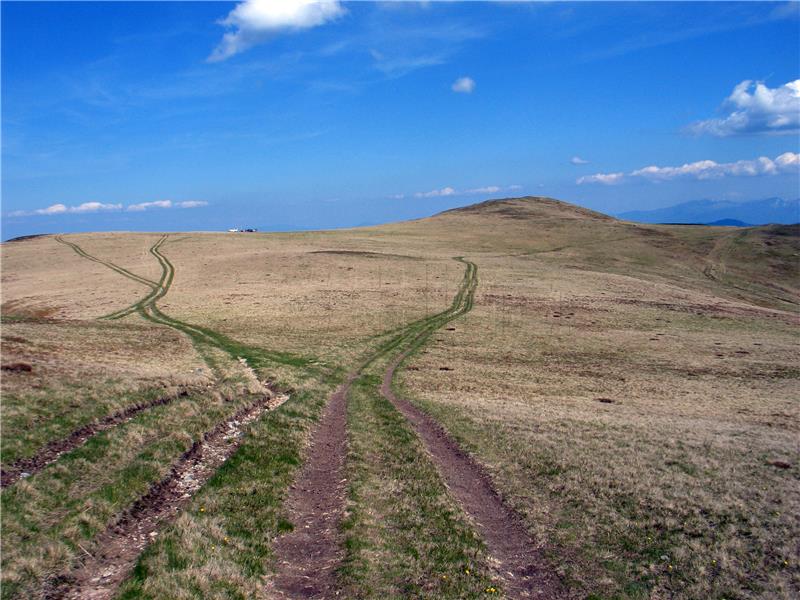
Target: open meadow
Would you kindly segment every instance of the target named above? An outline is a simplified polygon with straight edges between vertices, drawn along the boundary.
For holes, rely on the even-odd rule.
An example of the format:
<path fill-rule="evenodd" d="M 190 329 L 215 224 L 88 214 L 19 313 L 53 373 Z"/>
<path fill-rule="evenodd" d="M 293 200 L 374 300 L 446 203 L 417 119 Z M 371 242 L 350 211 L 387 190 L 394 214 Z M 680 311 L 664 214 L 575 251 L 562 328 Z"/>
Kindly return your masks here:
<path fill-rule="evenodd" d="M 2 598 L 594 598 L 714 599 L 797 598 L 800 590 L 800 226 L 724 227 L 634 224 L 548 198 L 527 197 L 486 202 L 419 220 L 357 229 L 295 233 L 106 233 L 41 236 L 2 244 Z"/>

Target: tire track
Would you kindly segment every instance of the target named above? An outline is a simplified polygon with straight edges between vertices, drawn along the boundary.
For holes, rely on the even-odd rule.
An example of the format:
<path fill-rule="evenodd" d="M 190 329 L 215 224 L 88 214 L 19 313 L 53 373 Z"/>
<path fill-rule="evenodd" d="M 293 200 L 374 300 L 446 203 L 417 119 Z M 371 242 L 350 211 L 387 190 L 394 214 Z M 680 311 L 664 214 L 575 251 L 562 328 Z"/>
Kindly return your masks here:
<path fill-rule="evenodd" d="M 423 336 L 428 336 L 443 324 L 471 309 L 477 278 L 475 265 L 458 257 L 466 266 L 464 278 L 450 307 L 444 311 L 411 323 L 392 338 L 383 344 L 359 367 L 351 372 L 330 398 L 315 430 L 312 434 L 307 457 L 286 501 L 289 519 L 295 526 L 291 532 L 278 538 L 274 544 L 276 574 L 267 585 L 268 595 L 292 598 L 327 598 L 335 596 L 337 584 L 335 572 L 344 555 L 339 528 L 344 511 L 346 488 L 344 467 L 347 451 L 347 395 L 352 385 L 370 364 L 391 352 L 404 347 L 416 348 Z"/>
<path fill-rule="evenodd" d="M 437 421 L 405 399 L 397 396 L 392 389 L 394 376 L 406 358 L 422 346 L 436 329 L 471 310 L 477 285 L 477 267 L 468 261 L 463 261 L 472 266 L 471 280 L 466 288 L 458 310 L 420 333 L 411 346 L 399 354 L 385 370 L 380 393 L 406 418 L 422 441 L 450 492 L 474 524 L 496 564 L 501 578 L 504 582 L 506 596 L 513 598 L 557 598 L 566 596 L 560 582 L 546 561 L 540 549 L 528 532 L 520 515 L 505 503 L 494 487 L 490 477 L 483 468 L 464 452 Z"/>
<path fill-rule="evenodd" d="M 192 496 L 237 449 L 246 426 L 259 418 L 267 411 L 276 408 L 288 399 L 288 395 L 279 394 L 259 381 L 264 393 L 258 399 L 206 433 L 187 450 L 174 465 L 166 478 L 152 486 L 149 492 L 126 510 L 113 526 L 95 538 L 94 545 L 99 549 L 70 574 L 51 581 L 46 598 L 109 598 L 128 574 L 136 559 L 162 523 L 173 518 Z M 136 312 L 152 322 L 170 327 L 188 335 L 194 344 L 214 347 L 225 352 L 242 365 L 258 380 L 246 358 L 255 352 L 268 357 L 286 358 L 282 355 L 246 346 L 206 328 L 191 325 L 165 315 L 155 303 L 167 294 L 174 278 L 175 266 L 158 250 L 167 239 L 166 233 L 149 250 L 162 267 L 162 273 L 158 282 L 153 282 L 113 263 L 90 255 L 76 244 L 58 239 L 81 256 L 98 263 L 151 288 L 151 292 L 131 306 L 104 317 L 117 318 Z M 209 366 L 216 371 L 213 362 L 197 348 Z M 110 420 L 107 429 L 117 424 Z M 150 407 L 145 405 L 138 412 Z"/>
<path fill-rule="evenodd" d="M 85 251 L 78 245 L 72 242 L 66 241 L 62 236 L 58 235 L 53 238 L 58 242 L 71 248 L 80 256 L 88 260 L 101 264 L 114 271 L 132 280 L 151 288 L 151 292 L 143 298 L 130 306 L 100 317 L 102 319 L 116 320 L 137 311 L 141 305 L 145 303 L 156 293 L 163 282 L 163 274 L 161 282 L 156 282 L 141 276 L 112 262 L 101 259 L 90 254 Z M 168 235 L 163 235 L 150 250 L 152 252 L 153 248 L 156 248 L 166 241 Z"/>
<path fill-rule="evenodd" d="M 136 404 L 106 416 L 96 421 L 80 427 L 64 438 L 50 441 L 32 456 L 19 459 L 0 471 L 0 488 L 5 488 L 13 484 L 21 478 L 34 475 L 57 460 L 61 455 L 70 452 L 83 445 L 92 437 L 98 433 L 105 431 L 129 421 L 143 411 L 159 406 L 167 405 L 179 398 L 186 397 L 190 394 L 185 385 L 181 390 L 174 394 L 160 397 L 149 401 Z"/>
<path fill-rule="evenodd" d="M 213 373 L 219 376 L 219 371 L 212 357 L 205 351 L 205 347 L 211 347 L 221 351 L 237 362 L 244 359 L 250 368 L 257 366 L 264 360 L 306 368 L 310 372 L 316 370 L 313 359 L 280 352 L 276 352 L 245 345 L 209 328 L 190 324 L 168 316 L 158 308 L 157 301 L 164 297 L 171 287 L 175 274 L 174 265 L 159 251 L 169 237 L 165 233 L 149 250 L 161 266 L 162 272 L 158 282 L 144 278 L 112 262 L 100 259 L 90 254 L 74 243 L 56 236 L 58 241 L 73 248 L 80 256 L 103 265 L 124 276 L 151 287 L 151 292 L 131 306 L 100 318 L 116 320 L 137 311 L 145 319 L 154 323 L 172 328 L 188 336 L 201 356 Z"/>
<path fill-rule="evenodd" d="M 189 502 L 191 498 L 238 449 L 248 426 L 268 411 L 276 409 L 289 399 L 288 395 L 270 391 L 209 430 L 186 451 L 173 466 L 165 478 L 151 486 L 150 490 L 119 517 L 116 522 L 95 538 L 94 545 L 96 549 L 84 562 L 77 564 L 71 573 L 54 581 L 46 594 L 47 599 L 104 600 L 112 597 L 121 583 L 129 574 L 142 550 L 155 538 L 157 530 L 165 523 L 173 520 Z"/>

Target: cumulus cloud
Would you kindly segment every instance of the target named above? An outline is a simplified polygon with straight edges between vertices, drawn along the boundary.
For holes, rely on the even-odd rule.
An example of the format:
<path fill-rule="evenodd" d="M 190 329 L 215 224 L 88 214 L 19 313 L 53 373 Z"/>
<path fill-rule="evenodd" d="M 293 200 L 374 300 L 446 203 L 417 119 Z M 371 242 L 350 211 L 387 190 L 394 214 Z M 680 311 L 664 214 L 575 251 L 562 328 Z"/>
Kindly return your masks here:
<path fill-rule="evenodd" d="M 589 164 L 589 161 L 582 158 L 578 156 L 574 156 L 570 159 L 570 163 L 574 165 L 584 165 Z"/>
<path fill-rule="evenodd" d="M 418 192 L 413 195 L 417 198 L 424 198 L 439 197 L 456 195 L 457 191 L 453 188 L 448 186 L 443 188 L 429 191 L 427 192 Z"/>
<path fill-rule="evenodd" d="M 450 186 L 425 192 L 418 192 L 414 194 L 414 198 L 428 198 L 453 196 L 492 194 L 504 191 L 514 191 L 523 188 L 519 185 L 500 186 L 494 185 L 490 185 L 481 187 L 459 190 Z M 393 197 L 398 199 L 403 198 L 404 194 L 398 194 Z"/>
<path fill-rule="evenodd" d="M 493 185 L 465 190 L 464 194 L 475 194 L 494 193 L 498 192 L 502 189 L 498 186 Z"/>
<path fill-rule="evenodd" d="M 67 212 L 78 213 L 87 213 L 103 211 L 113 211 L 122 209 L 122 204 L 115 204 L 96 202 L 87 202 L 79 205 L 67 208 Z"/>
<path fill-rule="evenodd" d="M 155 208 L 167 209 L 170 208 L 195 208 L 207 206 L 209 202 L 203 201 L 187 201 L 173 202 L 170 200 L 160 200 L 129 205 L 127 208 L 128 211 L 137 212 Z"/>
<path fill-rule="evenodd" d="M 773 159 L 762 157 L 751 160 L 743 160 L 726 163 L 721 163 L 711 160 L 703 160 L 684 164 L 680 166 L 658 166 L 652 165 L 632 171 L 626 175 L 622 172 L 605 174 L 601 173 L 579 178 L 575 183 L 582 184 L 593 183 L 612 184 L 619 183 L 627 178 L 641 178 L 653 181 L 665 181 L 677 179 L 690 179 L 701 180 L 718 179 L 729 176 L 738 177 L 769 176 L 785 173 L 800 173 L 800 154 L 792 152 L 786 152 Z"/>
<path fill-rule="evenodd" d="M 39 209 L 32 212 L 35 214 L 41 214 L 45 215 L 58 214 L 68 212 L 68 208 L 66 205 L 58 203 L 60 204 L 55 204 L 43 209 Z"/>
<path fill-rule="evenodd" d="M 790 134 L 800 132 L 800 78 L 776 88 L 770 88 L 763 83 L 750 80 L 743 81 L 736 86 L 731 94 L 724 102 L 723 107 L 727 112 L 724 116 L 696 122 L 687 127 L 688 132 L 697 135 L 707 134 L 719 137 L 723 137 L 740 134 Z"/>
<path fill-rule="evenodd" d="M 95 202 L 88 202 L 74 206 L 70 206 L 60 203 L 54 204 L 45 208 L 27 211 L 21 210 L 10 212 L 8 216 L 55 215 L 73 213 L 90 213 L 104 211 L 117 211 L 123 208 L 123 204 L 114 204 Z"/>
<path fill-rule="evenodd" d="M 595 183 L 599 183 L 607 185 L 612 185 L 621 182 L 625 176 L 623 172 L 618 172 L 614 173 L 598 173 L 593 175 L 585 176 L 578 178 L 576 182 L 578 184 Z"/>
<path fill-rule="evenodd" d="M 294 32 L 319 26 L 336 19 L 347 11 L 338 0 L 245 0 L 240 3 L 223 19 L 218 23 L 227 29 L 221 41 L 209 57 L 208 61 L 215 62 L 223 61 L 256 45 L 263 42 L 271 36 L 284 31 Z"/>
<path fill-rule="evenodd" d="M 7 214 L 13 217 L 45 215 L 93 213 L 104 211 L 122 211 L 139 212 L 154 208 L 193 208 L 207 206 L 209 202 L 201 201 L 183 201 L 175 203 L 169 200 L 163 200 L 133 204 L 124 207 L 121 203 L 111 204 L 113 203 L 88 202 L 72 206 L 68 206 L 62 203 L 58 203 L 41 209 L 13 211 Z"/>
<path fill-rule="evenodd" d="M 461 77 L 454 82 L 451 87 L 452 90 L 457 93 L 462 93 L 471 94 L 474 90 L 476 86 L 475 82 L 472 78 L 468 77 Z"/>
<path fill-rule="evenodd" d="M 169 200 L 163 200 L 161 201 L 154 201 L 135 204 L 129 205 L 127 208 L 128 211 L 137 212 L 144 211 L 151 208 L 171 208 L 173 203 Z"/>

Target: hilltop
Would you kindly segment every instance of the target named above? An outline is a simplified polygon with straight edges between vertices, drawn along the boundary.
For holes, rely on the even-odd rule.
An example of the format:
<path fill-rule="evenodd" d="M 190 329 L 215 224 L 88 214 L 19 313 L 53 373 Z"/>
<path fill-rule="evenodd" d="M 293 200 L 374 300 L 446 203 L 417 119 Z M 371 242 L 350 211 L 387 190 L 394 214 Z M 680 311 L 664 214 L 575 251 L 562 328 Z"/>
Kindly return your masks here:
<path fill-rule="evenodd" d="M 547 197 L 526 196 L 514 198 L 494 199 L 467 206 L 444 211 L 438 215 L 494 215 L 507 218 L 526 220 L 535 220 L 551 218 L 584 219 L 611 221 L 615 220 L 613 217 L 570 203 Z"/>

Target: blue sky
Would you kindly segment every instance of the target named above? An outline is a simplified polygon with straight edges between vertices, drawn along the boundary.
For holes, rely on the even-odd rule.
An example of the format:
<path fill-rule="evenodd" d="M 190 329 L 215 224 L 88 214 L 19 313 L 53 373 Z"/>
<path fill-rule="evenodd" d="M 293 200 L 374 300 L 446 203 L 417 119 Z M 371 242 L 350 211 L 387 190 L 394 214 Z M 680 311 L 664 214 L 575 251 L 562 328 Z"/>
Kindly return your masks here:
<path fill-rule="evenodd" d="M 308 4 L 298 0 L 241 2 L 2 3 L 2 238 L 44 231 L 225 229 L 232 226 L 289 229 L 337 227 L 405 219 L 494 197 L 548 195 L 611 213 L 664 206 L 701 198 L 745 200 L 775 196 L 797 198 L 800 112 L 800 6 L 795 3 L 588 3 L 368 2 Z"/>

